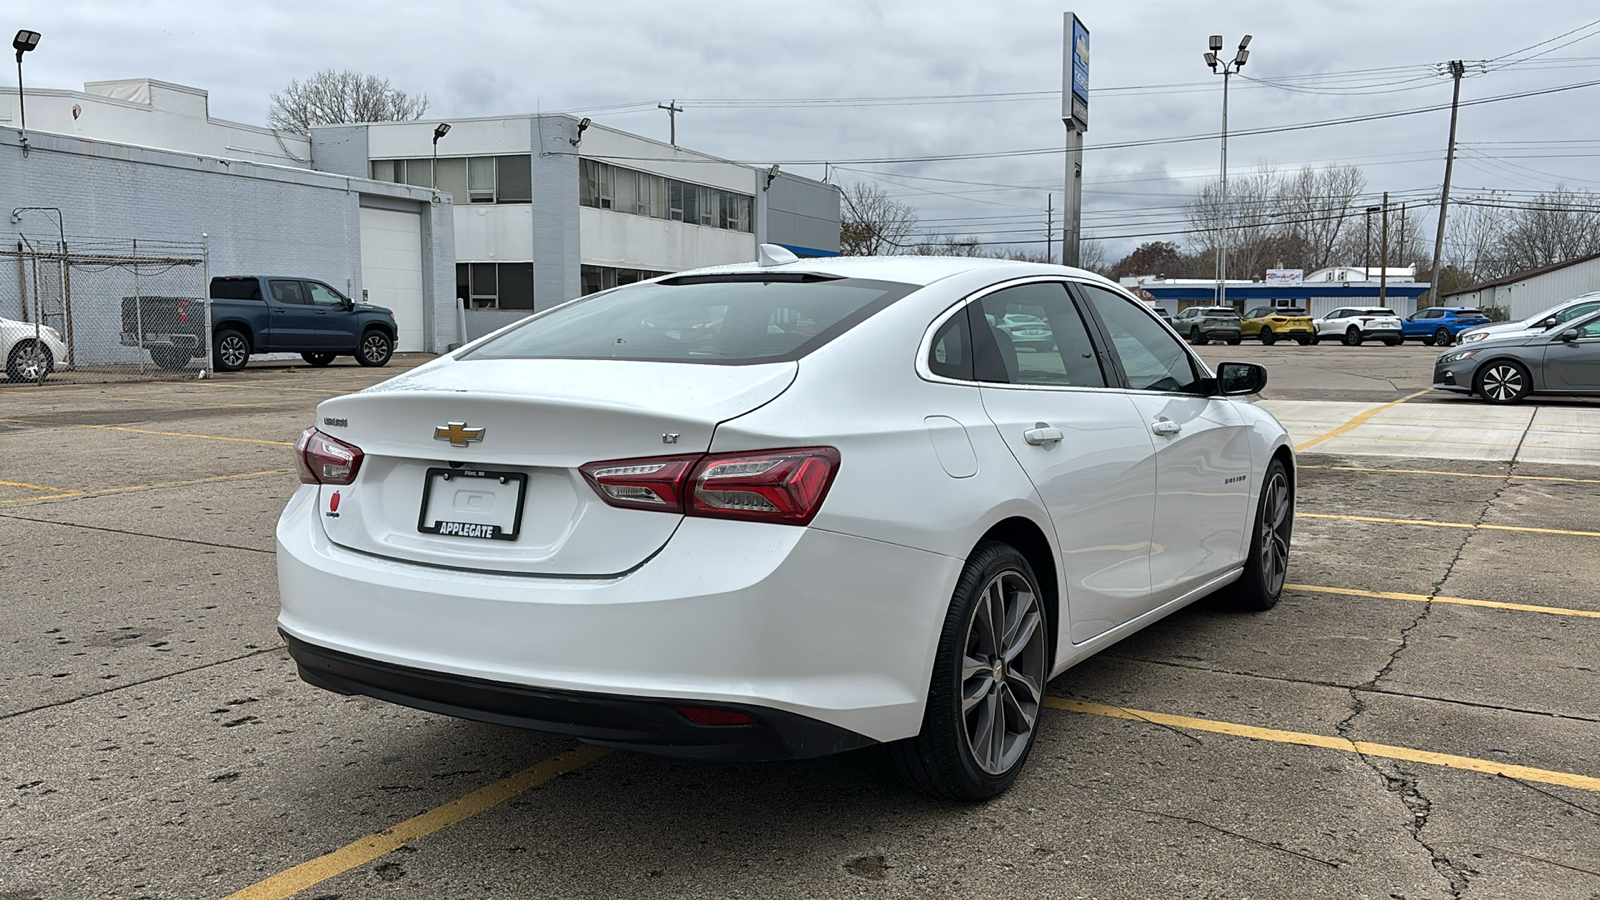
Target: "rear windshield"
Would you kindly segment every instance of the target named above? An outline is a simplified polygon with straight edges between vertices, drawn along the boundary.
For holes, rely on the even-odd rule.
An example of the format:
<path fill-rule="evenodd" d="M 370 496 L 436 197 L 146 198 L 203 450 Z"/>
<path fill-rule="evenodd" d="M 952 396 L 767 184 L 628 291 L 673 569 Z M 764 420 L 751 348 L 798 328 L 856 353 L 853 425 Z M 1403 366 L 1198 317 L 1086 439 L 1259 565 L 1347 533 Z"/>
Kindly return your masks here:
<path fill-rule="evenodd" d="M 1455 312 L 1456 317 L 1465 319 L 1488 318 L 1481 310 L 1475 309 L 1460 309 Z"/>
<path fill-rule="evenodd" d="M 1203 314 L 1212 317 L 1237 317 L 1238 313 L 1234 309 L 1228 308 L 1209 308 L 1203 311 Z"/>
<path fill-rule="evenodd" d="M 731 365 L 789 361 L 805 356 L 915 289 L 914 285 L 856 279 L 779 279 L 775 276 L 692 276 L 626 286 L 575 301 L 534 317 L 468 353 L 466 359 L 539 358 L 690 362 Z"/>
<path fill-rule="evenodd" d="M 1378 316 L 1392 316 L 1396 315 L 1393 311 L 1385 308 L 1370 308 L 1359 311 L 1359 315 Z"/>

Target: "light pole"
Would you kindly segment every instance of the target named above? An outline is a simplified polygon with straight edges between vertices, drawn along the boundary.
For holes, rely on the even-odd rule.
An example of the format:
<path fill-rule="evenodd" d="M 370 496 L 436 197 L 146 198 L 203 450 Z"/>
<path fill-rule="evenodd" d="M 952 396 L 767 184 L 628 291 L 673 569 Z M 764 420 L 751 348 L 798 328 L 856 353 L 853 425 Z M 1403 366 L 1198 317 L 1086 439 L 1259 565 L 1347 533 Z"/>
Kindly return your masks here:
<path fill-rule="evenodd" d="M 1210 35 L 1209 50 L 1203 57 L 1214 74 L 1221 74 L 1224 79 L 1221 144 L 1221 221 L 1220 242 L 1217 261 L 1217 306 L 1226 305 L 1226 290 L 1225 286 L 1228 245 L 1231 239 L 1228 217 L 1227 168 L 1228 102 L 1229 78 L 1246 64 L 1249 54 L 1247 48 L 1252 38 L 1248 33 L 1242 39 L 1233 60 L 1226 62 L 1219 60 L 1218 53 L 1224 48 L 1222 35 Z"/>
<path fill-rule="evenodd" d="M 437 146 L 440 139 L 448 134 L 451 128 L 450 124 L 441 122 L 434 128 L 432 143 L 433 151 L 431 173 L 432 171 L 432 189 L 437 191 Z"/>
<path fill-rule="evenodd" d="M 22 62 L 23 54 L 36 48 L 41 36 L 38 32 L 24 29 L 17 32 L 14 38 L 13 45 L 16 51 L 16 59 L 18 71 L 18 90 L 19 110 L 21 129 L 21 143 L 24 157 L 29 156 L 29 147 L 26 130 L 25 101 L 23 89 Z"/>

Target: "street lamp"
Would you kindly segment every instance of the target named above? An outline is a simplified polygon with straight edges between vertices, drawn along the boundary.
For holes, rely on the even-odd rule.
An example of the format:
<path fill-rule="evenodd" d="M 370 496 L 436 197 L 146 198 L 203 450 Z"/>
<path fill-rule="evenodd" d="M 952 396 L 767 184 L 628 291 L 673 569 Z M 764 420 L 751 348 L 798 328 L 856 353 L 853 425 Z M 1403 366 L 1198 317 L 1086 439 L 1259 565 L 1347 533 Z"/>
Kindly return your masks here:
<path fill-rule="evenodd" d="M 14 38 L 13 45 L 16 51 L 16 57 L 18 72 L 18 85 L 19 113 L 21 121 L 21 142 L 24 157 L 29 155 L 29 148 L 26 130 L 25 103 L 23 89 L 22 64 L 23 54 L 36 48 L 41 36 L 38 32 L 24 29 L 17 32 Z"/>
<path fill-rule="evenodd" d="M 432 189 L 437 191 L 437 146 L 440 139 L 449 133 L 451 128 L 450 124 L 441 122 L 436 127 L 433 132 L 432 144 L 433 146 L 433 154 L 431 171 L 432 175 Z"/>
<path fill-rule="evenodd" d="M 1205 61 L 1214 74 L 1221 74 L 1224 78 L 1221 144 L 1221 238 L 1217 261 L 1217 305 L 1226 305 L 1226 280 L 1227 250 L 1231 237 L 1228 228 L 1227 157 L 1228 112 L 1228 89 L 1230 77 L 1247 63 L 1249 53 L 1247 49 L 1252 36 L 1247 34 L 1242 39 L 1232 61 L 1223 62 L 1218 55 L 1224 44 L 1222 35 L 1210 35 L 1209 50 L 1204 55 Z"/>

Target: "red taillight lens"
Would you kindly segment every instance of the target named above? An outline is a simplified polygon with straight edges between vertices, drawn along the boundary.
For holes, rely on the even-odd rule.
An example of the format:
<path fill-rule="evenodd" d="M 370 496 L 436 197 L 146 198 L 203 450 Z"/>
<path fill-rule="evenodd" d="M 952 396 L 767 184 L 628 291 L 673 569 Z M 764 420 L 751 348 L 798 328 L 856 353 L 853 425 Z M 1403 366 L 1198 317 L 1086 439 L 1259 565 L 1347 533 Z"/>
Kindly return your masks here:
<path fill-rule="evenodd" d="M 618 460 L 589 463 L 579 470 L 606 502 L 613 506 L 683 513 L 686 476 L 700 456 L 687 456 Z"/>
<path fill-rule="evenodd" d="M 730 726 L 756 724 L 760 721 L 749 714 L 734 710 L 712 707 L 684 706 L 675 706 L 674 709 L 686 718 L 699 725 L 718 726 Z"/>
<path fill-rule="evenodd" d="M 346 485 L 353 483 L 365 455 L 358 447 L 335 439 L 312 427 L 306 429 L 295 443 L 295 454 L 301 482 L 308 484 L 323 484 Z"/>
<path fill-rule="evenodd" d="M 679 513 L 695 516 L 726 518 L 804 525 L 815 517 L 837 472 L 841 456 L 835 448 L 817 447 L 730 454 L 614 460 L 587 464 L 579 469 L 606 503 L 620 507 Z"/>
<path fill-rule="evenodd" d="M 188 300 L 179 300 L 177 304 L 178 314 L 178 320 L 179 324 L 188 324 L 188 308 L 190 304 Z"/>
<path fill-rule="evenodd" d="M 696 467 L 691 477 L 692 492 L 688 500 L 688 512 L 693 515 L 754 520 L 805 525 L 815 516 L 837 472 L 840 456 L 834 448 L 817 447 L 788 450 L 706 456 Z"/>

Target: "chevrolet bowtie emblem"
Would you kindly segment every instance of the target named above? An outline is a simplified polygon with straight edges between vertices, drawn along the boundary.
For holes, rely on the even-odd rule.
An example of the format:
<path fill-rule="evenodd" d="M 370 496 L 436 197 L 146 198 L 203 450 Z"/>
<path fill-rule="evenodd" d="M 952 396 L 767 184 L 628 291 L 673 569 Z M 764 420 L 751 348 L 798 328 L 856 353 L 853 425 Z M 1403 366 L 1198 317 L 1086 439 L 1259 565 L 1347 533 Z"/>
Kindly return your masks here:
<path fill-rule="evenodd" d="M 486 429 L 481 427 L 475 428 L 468 428 L 465 422 L 449 422 L 445 425 L 435 427 L 434 440 L 447 441 L 453 446 L 464 447 L 473 442 L 482 442 Z"/>

